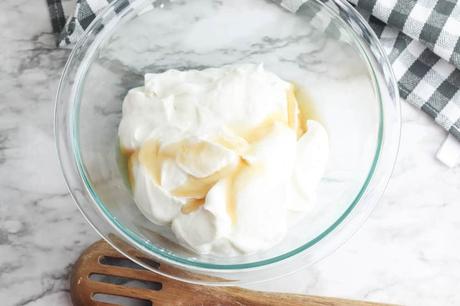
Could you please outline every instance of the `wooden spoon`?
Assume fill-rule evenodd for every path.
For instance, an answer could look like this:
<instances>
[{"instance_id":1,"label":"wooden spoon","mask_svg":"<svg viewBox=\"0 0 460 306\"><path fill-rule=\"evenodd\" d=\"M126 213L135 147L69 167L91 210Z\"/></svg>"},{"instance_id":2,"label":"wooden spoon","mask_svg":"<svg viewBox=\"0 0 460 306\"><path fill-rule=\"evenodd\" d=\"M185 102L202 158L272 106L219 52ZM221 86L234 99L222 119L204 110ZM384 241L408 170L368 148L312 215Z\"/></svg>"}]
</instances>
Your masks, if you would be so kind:
<instances>
[{"instance_id":1,"label":"wooden spoon","mask_svg":"<svg viewBox=\"0 0 460 306\"><path fill-rule=\"evenodd\" d=\"M151 272L130 261L116 251L105 241L101 240L95 243L84 251L74 266L71 277L71 296L74 306L110 306L121 305L108 302L108 297L126 297L139 302L135 305L254 305L275 305L279 306L290 305L333 306L339 305L348 306L381 306L386 304L322 297L293 294L259 292L236 287L214 287L190 284L171 279L156 273Z\"/></svg>"}]
</instances>

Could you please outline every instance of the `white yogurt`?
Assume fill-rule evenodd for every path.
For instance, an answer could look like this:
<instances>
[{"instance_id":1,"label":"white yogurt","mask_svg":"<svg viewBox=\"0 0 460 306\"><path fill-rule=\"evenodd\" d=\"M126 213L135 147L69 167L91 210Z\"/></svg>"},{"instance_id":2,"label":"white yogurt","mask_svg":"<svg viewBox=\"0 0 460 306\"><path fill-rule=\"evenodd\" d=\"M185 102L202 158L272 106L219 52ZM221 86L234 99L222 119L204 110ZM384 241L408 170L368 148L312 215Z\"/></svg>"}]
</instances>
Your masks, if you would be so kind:
<instances>
[{"instance_id":1,"label":"white yogurt","mask_svg":"<svg viewBox=\"0 0 460 306\"><path fill-rule=\"evenodd\" d=\"M146 217L156 224L170 225L180 243L200 253L210 253L227 255L250 253L269 248L284 238L288 229L287 214L288 210L303 213L315 202L315 190L324 172L328 156L328 135L319 122L306 119L300 112L293 95L293 86L265 69L260 65L245 64L236 66L185 71L170 70L160 74L146 74L144 86L130 90L123 103L123 115L119 128L120 143L124 150L135 153L130 156L131 177L135 203Z\"/></svg>"}]
</instances>

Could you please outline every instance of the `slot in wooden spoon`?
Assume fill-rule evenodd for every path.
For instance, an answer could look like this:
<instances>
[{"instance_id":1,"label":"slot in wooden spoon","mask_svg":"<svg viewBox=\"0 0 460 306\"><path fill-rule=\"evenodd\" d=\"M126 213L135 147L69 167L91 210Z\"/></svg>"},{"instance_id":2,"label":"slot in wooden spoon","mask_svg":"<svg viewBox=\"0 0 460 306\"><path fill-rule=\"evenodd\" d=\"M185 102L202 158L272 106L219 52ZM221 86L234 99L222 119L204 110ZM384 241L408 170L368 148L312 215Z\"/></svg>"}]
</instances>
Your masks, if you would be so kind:
<instances>
[{"instance_id":1,"label":"slot in wooden spoon","mask_svg":"<svg viewBox=\"0 0 460 306\"><path fill-rule=\"evenodd\" d=\"M369 302L293 294L260 292L236 287L213 287L189 284L168 278L159 274L148 271L127 259L121 254L116 251L105 241L101 240L92 245L84 251L74 266L71 277L71 296L74 306L112 306L121 305L107 302L107 297L122 297L136 300L136 305L253 305L275 305L279 306L292 305L327 306L378 306L389 305ZM101 297L105 298L105 301L101 301Z\"/></svg>"}]
</instances>

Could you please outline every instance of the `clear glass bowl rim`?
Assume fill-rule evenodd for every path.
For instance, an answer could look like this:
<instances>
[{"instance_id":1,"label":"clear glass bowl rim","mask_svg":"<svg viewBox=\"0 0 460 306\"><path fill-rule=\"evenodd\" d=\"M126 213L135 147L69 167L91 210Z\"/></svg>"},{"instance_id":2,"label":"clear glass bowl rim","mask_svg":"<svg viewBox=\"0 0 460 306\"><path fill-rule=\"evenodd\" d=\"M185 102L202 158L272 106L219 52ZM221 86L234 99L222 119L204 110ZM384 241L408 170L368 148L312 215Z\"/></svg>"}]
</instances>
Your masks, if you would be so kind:
<instances>
[{"instance_id":1,"label":"clear glass bowl rim","mask_svg":"<svg viewBox=\"0 0 460 306\"><path fill-rule=\"evenodd\" d=\"M90 182L80 155L78 128L78 112L79 100L75 104L77 93L66 102L71 106L66 113L71 122L72 131L68 135L71 139L72 148L62 149L63 141L59 135L63 133L59 109L66 105L62 98L61 89L68 76L68 68L71 62L77 60L77 55L82 45L96 30L101 20L110 20L114 17L111 10L125 0L118 0L112 2L92 23L87 29L72 51L63 72L56 97L55 124L56 143L61 166L68 188L81 212L96 231L106 240L113 245L108 237L99 230L97 225L86 214L85 209L74 195L75 190L69 183L68 175L73 175L65 169L76 167L84 187L84 191L88 193L109 224L136 246L154 253L159 258L180 266L200 268L212 270L236 270L257 268L276 263L294 256L312 247L336 229L349 215L356 207L371 182L379 161L380 154L384 144L384 114L380 92L380 84L374 84L380 104L380 121L378 130L376 151L366 179L360 190L352 202L336 221L315 238L288 252L268 259L242 264L215 264L186 259L164 251L145 241L135 233L126 228L114 218L91 186ZM393 95L397 111L400 116L398 96L393 94L397 89L395 78L388 60L381 47L375 35L359 14L349 4L342 0L333 0L334 4L349 13L350 18L358 28L370 38L367 42L371 47L369 51L361 50L362 54L367 57L369 52L375 52L379 64L384 67L386 86ZM69 166L61 156L70 152L72 153L74 164ZM363 41L355 31L351 31L355 36L355 41L357 45L362 47ZM375 73L372 63L367 59L371 73ZM393 164L399 147L399 137L398 139ZM74 84L81 85L84 78ZM144 1L133 1L131 4ZM337 13L331 11L332 14L338 16ZM388 179L392 171L392 167L389 172ZM377 78L373 75L374 83ZM123 9L131 8L128 6Z\"/></svg>"}]
</instances>

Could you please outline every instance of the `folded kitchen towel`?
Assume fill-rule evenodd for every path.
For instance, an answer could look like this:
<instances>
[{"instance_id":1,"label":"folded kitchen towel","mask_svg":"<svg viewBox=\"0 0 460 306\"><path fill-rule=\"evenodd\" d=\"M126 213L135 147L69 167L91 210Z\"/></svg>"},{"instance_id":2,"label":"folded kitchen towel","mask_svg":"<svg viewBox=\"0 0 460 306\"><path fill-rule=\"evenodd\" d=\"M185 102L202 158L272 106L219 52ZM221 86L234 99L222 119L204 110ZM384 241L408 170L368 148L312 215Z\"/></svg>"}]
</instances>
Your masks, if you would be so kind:
<instances>
[{"instance_id":1,"label":"folded kitchen towel","mask_svg":"<svg viewBox=\"0 0 460 306\"><path fill-rule=\"evenodd\" d=\"M429 115L439 124L460 141L460 4L455 0L352 0L360 9L366 11L372 15L369 21L384 47L391 62L398 82L401 97L410 103L420 108Z\"/></svg>"},{"instance_id":2,"label":"folded kitchen towel","mask_svg":"<svg viewBox=\"0 0 460 306\"><path fill-rule=\"evenodd\" d=\"M460 4L455 0L348 0L367 20L379 38L392 64L398 83L401 97L408 102L424 111L458 140L460 139ZM76 0L75 9L64 24L64 13L62 9L61 0L47 0L54 30L60 33L58 45L62 47L72 46L98 14L112 2L116 2L113 8L116 12L135 0ZM305 2L314 0L274 0L290 11L295 11ZM332 0L320 0L327 5L331 5ZM168 0L151 1L160 5Z\"/></svg>"}]
</instances>

